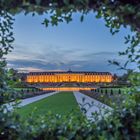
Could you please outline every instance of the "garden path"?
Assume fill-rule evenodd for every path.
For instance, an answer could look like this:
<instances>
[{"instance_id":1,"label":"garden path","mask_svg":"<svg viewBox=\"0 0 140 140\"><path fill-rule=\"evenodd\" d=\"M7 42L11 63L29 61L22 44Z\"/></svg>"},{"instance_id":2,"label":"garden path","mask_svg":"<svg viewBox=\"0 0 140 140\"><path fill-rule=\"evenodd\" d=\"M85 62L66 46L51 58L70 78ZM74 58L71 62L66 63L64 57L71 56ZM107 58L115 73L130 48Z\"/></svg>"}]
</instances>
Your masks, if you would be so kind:
<instances>
[{"instance_id":1,"label":"garden path","mask_svg":"<svg viewBox=\"0 0 140 140\"><path fill-rule=\"evenodd\" d=\"M49 93L48 93L41 95L40 95L33 97L25 99L20 100L20 104L19 102L18 107L21 107L29 104L40 100L44 98L46 98L59 92L57 91ZM13 104L14 106L15 102L13 102L6 104L6 105L8 109L8 110L12 110L13 108Z\"/></svg>"},{"instance_id":2,"label":"garden path","mask_svg":"<svg viewBox=\"0 0 140 140\"><path fill-rule=\"evenodd\" d=\"M112 112L110 111L113 110L112 108L94 99L79 92L74 92L74 97L75 95L76 100L80 107L82 111L86 110L85 114L89 120L93 120L94 122L95 118L92 114L97 113L101 114L99 115L100 119L103 115L103 117L108 115ZM82 109L83 107L84 109L84 110Z\"/></svg>"}]
</instances>

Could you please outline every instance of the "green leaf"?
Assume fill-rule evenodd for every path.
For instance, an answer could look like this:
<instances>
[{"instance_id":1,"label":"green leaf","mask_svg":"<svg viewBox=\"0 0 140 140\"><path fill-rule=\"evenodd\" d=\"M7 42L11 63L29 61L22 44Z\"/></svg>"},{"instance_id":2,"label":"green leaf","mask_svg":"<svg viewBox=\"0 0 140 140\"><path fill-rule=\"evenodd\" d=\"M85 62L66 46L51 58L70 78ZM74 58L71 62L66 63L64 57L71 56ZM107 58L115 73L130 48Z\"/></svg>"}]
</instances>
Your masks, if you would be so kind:
<instances>
[{"instance_id":1,"label":"green leaf","mask_svg":"<svg viewBox=\"0 0 140 140\"><path fill-rule=\"evenodd\" d=\"M35 0L37 5L40 5L41 1L42 0Z\"/></svg>"},{"instance_id":2,"label":"green leaf","mask_svg":"<svg viewBox=\"0 0 140 140\"><path fill-rule=\"evenodd\" d=\"M63 1L65 5L69 5L69 0L63 0Z\"/></svg>"},{"instance_id":3,"label":"green leaf","mask_svg":"<svg viewBox=\"0 0 140 140\"><path fill-rule=\"evenodd\" d=\"M125 62L124 66L126 69L126 67L129 62L129 60Z\"/></svg>"},{"instance_id":4,"label":"green leaf","mask_svg":"<svg viewBox=\"0 0 140 140\"><path fill-rule=\"evenodd\" d=\"M47 19L46 18L42 24L46 24L45 25L47 28L50 21Z\"/></svg>"},{"instance_id":5,"label":"green leaf","mask_svg":"<svg viewBox=\"0 0 140 140\"><path fill-rule=\"evenodd\" d=\"M80 20L82 23L84 19L84 15L82 15L80 19Z\"/></svg>"}]
</instances>

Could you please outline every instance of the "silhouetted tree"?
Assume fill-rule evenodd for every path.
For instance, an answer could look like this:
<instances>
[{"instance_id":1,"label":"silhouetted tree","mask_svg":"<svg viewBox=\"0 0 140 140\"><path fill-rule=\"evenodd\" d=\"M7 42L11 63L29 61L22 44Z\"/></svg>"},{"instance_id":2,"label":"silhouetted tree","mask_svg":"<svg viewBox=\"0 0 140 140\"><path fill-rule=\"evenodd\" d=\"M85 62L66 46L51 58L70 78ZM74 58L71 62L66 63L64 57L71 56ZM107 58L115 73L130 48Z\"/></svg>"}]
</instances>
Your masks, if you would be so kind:
<instances>
[{"instance_id":1,"label":"silhouetted tree","mask_svg":"<svg viewBox=\"0 0 140 140\"><path fill-rule=\"evenodd\" d=\"M100 92L103 93L103 90L101 88Z\"/></svg>"},{"instance_id":2,"label":"silhouetted tree","mask_svg":"<svg viewBox=\"0 0 140 140\"><path fill-rule=\"evenodd\" d=\"M113 91L112 88L110 92L111 94L112 95L113 95Z\"/></svg>"},{"instance_id":3,"label":"silhouetted tree","mask_svg":"<svg viewBox=\"0 0 140 140\"><path fill-rule=\"evenodd\" d=\"M25 91L28 93L31 91L28 89Z\"/></svg>"},{"instance_id":4,"label":"silhouetted tree","mask_svg":"<svg viewBox=\"0 0 140 140\"><path fill-rule=\"evenodd\" d=\"M107 96L108 91L109 90L105 89L105 93Z\"/></svg>"},{"instance_id":5,"label":"silhouetted tree","mask_svg":"<svg viewBox=\"0 0 140 140\"><path fill-rule=\"evenodd\" d=\"M119 88L118 93L119 94L121 94L121 90Z\"/></svg>"}]
</instances>

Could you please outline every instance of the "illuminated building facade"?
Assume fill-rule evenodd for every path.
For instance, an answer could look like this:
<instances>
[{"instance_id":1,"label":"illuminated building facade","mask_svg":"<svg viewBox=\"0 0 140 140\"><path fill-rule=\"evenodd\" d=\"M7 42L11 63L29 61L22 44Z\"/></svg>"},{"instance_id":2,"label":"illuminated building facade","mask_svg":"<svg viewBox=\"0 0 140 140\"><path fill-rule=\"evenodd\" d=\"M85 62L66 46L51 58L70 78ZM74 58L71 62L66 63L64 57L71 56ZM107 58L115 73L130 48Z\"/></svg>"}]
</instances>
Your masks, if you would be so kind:
<instances>
[{"instance_id":1,"label":"illuminated building facade","mask_svg":"<svg viewBox=\"0 0 140 140\"><path fill-rule=\"evenodd\" d=\"M58 83L65 82L80 82L84 83L91 82L99 83L101 82L105 83L109 83L113 81L113 77L111 73L107 72L78 72L70 71L67 71L63 72L30 72L28 75L27 73L26 82L31 83L51 83L49 82L55 83L60 82Z\"/></svg>"}]
</instances>

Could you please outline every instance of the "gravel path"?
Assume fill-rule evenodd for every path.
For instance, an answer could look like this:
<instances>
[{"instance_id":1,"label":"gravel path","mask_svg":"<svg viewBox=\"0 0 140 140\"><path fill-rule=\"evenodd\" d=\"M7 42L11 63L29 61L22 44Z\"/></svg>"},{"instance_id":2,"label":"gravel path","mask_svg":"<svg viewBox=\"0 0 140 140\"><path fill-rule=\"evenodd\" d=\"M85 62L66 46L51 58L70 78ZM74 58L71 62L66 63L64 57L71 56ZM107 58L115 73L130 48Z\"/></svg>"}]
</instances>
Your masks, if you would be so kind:
<instances>
[{"instance_id":1,"label":"gravel path","mask_svg":"<svg viewBox=\"0 0 140 140\"><path fill-rule=\"evenodd\" d=\"M46 98L59 92L56 92L58 91L54 92L48 93L41 95L40 95L33 97L21 100L21 101L18 106L19 107L21 107L29 104L35 102L44 98ZM13 102L6 104L6 105L8 109L9 110L13 109L13 104L14 106L15 102Z\"/></svg>"},{"instance_id":2,"label":"gravel path","mask_svg":"<svg viewBox=\"0 0 140 140\"><path fill-rule=\"evenodd\" d=\"M93 116L91 115L94 113L100 113L99 118L101 118L101 116L105 116L110 114L110 112L112 109L112 108L94 99L79 92L74 92L74 95L77 101L77 102L82 110L82 108L86 109L86 113L85 114L89 120L93 120L93 121L95 120Z\"/></svg>"}]
</instances>

